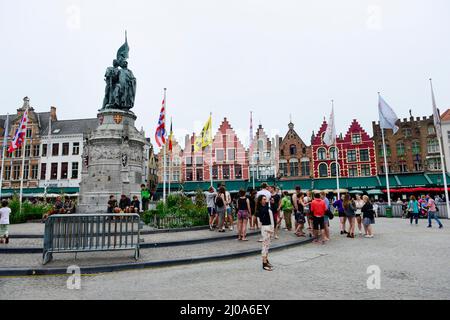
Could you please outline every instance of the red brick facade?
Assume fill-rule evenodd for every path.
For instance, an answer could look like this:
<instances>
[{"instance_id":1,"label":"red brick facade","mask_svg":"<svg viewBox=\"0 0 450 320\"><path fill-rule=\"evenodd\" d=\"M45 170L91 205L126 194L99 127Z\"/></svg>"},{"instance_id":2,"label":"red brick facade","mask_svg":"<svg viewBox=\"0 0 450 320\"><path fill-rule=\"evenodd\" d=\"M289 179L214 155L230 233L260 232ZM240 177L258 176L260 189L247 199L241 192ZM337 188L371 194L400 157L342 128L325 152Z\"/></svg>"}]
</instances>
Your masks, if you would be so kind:
<instances>
[{"instance_id":1,"label":"red brick facade","mask_svg":"<svg viewBox=\"0 0 450 320\"><path fill-rule=\"evenodd\" d=\"M288 123L289 130L283 139L280 144L279 175L282 180L297 179L309 179L311 176L311 147L307 146L296 132L293 123Z\"/></svg>"},{"instance_id":2,"label":"red brick facade","mask_svg":"<svg viewBox=\"0 0 450 320\"><path fill-rule=\"evenodd\" d=\"M353 121L344 138L337 137L338 161L340 169L340 176L345 177L377 176L377 166L374 141L360 125L356 120ZM326 121L324 121L319 131L314 137L312 143L313 174L313 178L327 178L336 176L336 162L334 156L334 146L326 146L323 142L323 136L327 127Z\"/></svg>"}]
</instances>

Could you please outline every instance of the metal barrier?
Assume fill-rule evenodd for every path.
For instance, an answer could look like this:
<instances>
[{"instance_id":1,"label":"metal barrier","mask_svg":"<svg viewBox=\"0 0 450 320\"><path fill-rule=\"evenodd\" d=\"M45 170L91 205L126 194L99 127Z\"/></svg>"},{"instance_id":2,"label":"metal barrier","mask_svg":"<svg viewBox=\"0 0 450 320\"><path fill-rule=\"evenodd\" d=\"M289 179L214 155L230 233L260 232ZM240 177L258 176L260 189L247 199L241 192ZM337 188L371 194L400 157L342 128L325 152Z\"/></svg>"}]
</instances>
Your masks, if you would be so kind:
<instances>
[{"instance_id":1,"label":"metal barrier","mask_svg":"<svg viewBox=\"0 0 450 320\"><path fill-rule=\"evenodd\" d=\"M450 218L448 215L446 205L445 203L441 203L436 205L438 208L437 216L440 218L446 219ZM395 203L391 205L392 209L392 215L395 219L397 217L402 217L404 214L404 212L401 204L397 204ZM377 213L379 217L386 217L386 210L387 204L379 204L378 207L378 211Z\"/></svg>"},{"instance_id":2,"label":"metal barrier","mask_svg":"<svg viewBox=\"0 0 450 320\"><path fill-rule=\"evenodd\" d=\"M139 258L140 229L143 228L138 214L73 214L67 215L63 214L61 215L52 215L46 220L44 237L43 260L44 265L53 259L52 253L68 253L104 251L123 250L135 250L135 260Z\"/></svg>"}]
</instances>

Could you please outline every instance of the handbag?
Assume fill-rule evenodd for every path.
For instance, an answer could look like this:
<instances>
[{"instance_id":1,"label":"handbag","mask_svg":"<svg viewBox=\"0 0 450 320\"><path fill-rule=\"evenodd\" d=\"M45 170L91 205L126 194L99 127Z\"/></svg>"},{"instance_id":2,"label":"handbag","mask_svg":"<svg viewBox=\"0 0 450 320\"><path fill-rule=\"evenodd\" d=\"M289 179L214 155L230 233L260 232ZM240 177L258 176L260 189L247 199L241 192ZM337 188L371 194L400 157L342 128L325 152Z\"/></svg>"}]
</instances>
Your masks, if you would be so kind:
<instances>
[{"instance_id":1,"label":"handbag","mask_svg":"<svg viewBox=\"0 0 450 320\"><path fill-rule=\"evenodd\" d=\"M327 209L325 213L326 215L329 219L330 220L332 220L334 217L333 212L332 214L331 210Z\"/></svg>"}]
</instances>

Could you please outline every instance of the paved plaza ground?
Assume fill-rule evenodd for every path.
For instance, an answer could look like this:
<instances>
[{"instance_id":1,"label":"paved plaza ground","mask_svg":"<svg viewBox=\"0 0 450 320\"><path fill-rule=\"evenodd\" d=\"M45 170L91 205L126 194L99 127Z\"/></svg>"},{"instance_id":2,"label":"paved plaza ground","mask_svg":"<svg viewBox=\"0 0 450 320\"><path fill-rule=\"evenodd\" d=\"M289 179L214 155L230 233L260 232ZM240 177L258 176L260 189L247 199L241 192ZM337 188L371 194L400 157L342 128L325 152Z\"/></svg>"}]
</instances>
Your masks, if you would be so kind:
<instances>
[{"instance_id":1,"label":"paved plaza ground","mask_svg":"<svg viewBox=\"0 0 450 320\"><path fill-rule=\"evenodd\" d=\"M338 219L332 220L332 240L326 245L307 244L275 252L269 256L275 269L272 273L261 270L260 256L253 256L237 259L170 267L81 276L81 290L69 290L66 283L69 276L16 277L0 277L0 299L200 299L263 299L351 299L450 299L450 225L448 220L443 220L445 228L440 230L435 226L431 229L426 229L426 220L420 220L419 226L411 226L407 220L378 218L375 227L375 238L371 239L359 238L349 239L338 234ZM367 289L367 267L377 265L381 271L381 289ZM238 242L234 240L215 242L201 246L223 246L226 252L227 243ZM256 241L258 237L250 237L251 241ZM2 255L1 259L6 259L7 255Z\"/></svg>"}]
</instances>

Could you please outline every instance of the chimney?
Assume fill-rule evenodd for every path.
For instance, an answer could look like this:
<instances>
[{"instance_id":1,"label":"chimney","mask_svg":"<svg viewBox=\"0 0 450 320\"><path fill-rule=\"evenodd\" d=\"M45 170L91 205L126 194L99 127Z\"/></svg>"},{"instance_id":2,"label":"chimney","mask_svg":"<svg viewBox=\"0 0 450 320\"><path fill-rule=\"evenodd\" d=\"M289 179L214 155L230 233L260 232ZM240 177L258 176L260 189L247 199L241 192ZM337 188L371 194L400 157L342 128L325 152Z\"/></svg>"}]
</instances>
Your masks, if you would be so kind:
<instances>
[{"instance_id":1,"label":"chimney","mask_svg":"<svg viewBox=\"0 0 450 320\"><path fill-rule=\"evenodd\" d=\"M50 111L50 116L52 121L57 121L56 108L57 107L51 106Z\"/></svg>"}]
</instances>

